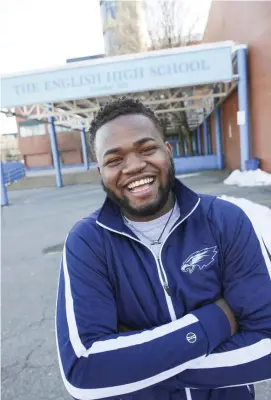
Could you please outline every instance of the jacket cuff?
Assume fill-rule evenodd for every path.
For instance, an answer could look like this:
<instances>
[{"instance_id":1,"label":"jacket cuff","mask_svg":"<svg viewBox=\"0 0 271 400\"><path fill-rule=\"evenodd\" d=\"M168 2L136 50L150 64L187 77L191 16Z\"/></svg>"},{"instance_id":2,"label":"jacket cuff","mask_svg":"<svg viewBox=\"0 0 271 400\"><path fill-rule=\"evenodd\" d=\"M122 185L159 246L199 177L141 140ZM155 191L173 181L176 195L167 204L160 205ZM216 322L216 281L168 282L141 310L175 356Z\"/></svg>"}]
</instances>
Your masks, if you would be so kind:
<instances>
[{"instance_id":1,"label":"jacket cuff","mask_svg":"<svg viewBox=\"0 0 271 400\"><path fill-rule=\"evenodd\" d=\"M231 326L229 321L224 311L220 307L215 304L209 304L211 305L204 306L199 309L192 312L191 314L195 315L198 319L206 335L208 343L208 347L207 354L209 354L217 347L224 342L231 338Z\"/></svg>"}]
</instances>

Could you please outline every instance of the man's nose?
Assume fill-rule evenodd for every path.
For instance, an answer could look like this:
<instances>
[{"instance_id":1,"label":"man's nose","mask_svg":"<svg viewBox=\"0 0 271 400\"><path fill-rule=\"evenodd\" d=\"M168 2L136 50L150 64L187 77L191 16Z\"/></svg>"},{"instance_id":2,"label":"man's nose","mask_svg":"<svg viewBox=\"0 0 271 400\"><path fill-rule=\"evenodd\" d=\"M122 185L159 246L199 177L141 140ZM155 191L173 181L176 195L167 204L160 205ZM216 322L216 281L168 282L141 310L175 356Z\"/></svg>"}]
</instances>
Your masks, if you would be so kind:
<instances>
[{"instance_id":1,"label":"man's nose","mask_svg":"<svg viewBox=\"0 0 271 400\"><path fill-rule=\"evenodd\" d=\"M125 164L124 164L122 172L125 174L130 174L137 173L141 171L146 167L146 163L144 159L135 154L132 154L127 157L126 156Z\"/></svg>"}]
</instances>

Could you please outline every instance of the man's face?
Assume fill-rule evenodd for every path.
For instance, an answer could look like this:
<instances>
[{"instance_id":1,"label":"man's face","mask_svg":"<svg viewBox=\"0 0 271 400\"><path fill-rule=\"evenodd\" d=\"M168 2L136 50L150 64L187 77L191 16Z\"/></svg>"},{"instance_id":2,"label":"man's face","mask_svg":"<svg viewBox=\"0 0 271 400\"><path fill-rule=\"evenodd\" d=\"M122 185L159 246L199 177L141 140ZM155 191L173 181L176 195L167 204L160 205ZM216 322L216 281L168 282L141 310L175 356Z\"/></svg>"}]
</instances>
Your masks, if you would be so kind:
<instances>
[{"instance_id":1,"label":"man's face","mask_svg":"<svg viewBox=\"0 0 271 400\"><path fill-rule=\"evenodd\" d=\"M154 215L160 211L167 203L174 181L175 174L170 146L164 143L160 133L154 124L149 118L138 114L134 115L132 114L118 117L102 126L96 133L96 153L103 186L109 198L119 205L122 210L127 216L142 217L146 217Z\"/></svg>"}]
</instances>

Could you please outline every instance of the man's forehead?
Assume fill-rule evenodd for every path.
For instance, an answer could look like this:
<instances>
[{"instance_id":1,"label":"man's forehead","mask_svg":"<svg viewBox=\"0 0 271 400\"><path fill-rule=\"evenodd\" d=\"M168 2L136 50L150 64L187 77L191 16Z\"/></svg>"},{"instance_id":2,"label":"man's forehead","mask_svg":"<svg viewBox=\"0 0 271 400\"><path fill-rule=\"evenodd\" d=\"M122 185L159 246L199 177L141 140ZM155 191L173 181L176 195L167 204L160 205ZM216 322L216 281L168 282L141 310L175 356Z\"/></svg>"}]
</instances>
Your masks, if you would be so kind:
<instances>
[{"instance_id":1,"label":"man's forehead","mask_svg":"<svg viewBox=\"0 0 271 400\"><path fill-rule=\"evenodd\" d=\"M154 134L159 134L158 130L152 120L145 116L140 114L130 114L126 115L120 116L104 124L98 131L104 133L121 132L122 130L135 131L140 131L142 130L150 132L150 130Z\"/></svg>"},{"instance_id":2,"label":"man's forehead","mask_svg":"<svg viewBox=\"0 0 271 400\"><path fill-rule=\"evenodd\" d=\"M151 120L147 117L143 115L135 115L131 115L119 116L113 120L108 122L99 128L96 134L96 149L99 153L103 153L111 147L119 147L119 146L131 144L140 139L147 136L152 138L156 140L162 137L157 128Z\"/></svg>"}]
</instances>

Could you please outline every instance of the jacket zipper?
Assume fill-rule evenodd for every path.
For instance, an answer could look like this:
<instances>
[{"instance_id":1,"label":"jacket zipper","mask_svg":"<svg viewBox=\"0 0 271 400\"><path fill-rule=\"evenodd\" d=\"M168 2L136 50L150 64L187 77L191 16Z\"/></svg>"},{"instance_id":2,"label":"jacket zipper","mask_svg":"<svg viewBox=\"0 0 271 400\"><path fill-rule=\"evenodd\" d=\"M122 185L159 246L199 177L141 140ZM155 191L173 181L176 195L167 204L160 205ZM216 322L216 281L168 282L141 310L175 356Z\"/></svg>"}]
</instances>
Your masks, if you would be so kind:
<instances>
[{"instance_id":1,"label":"jacket zipper","mask_svg":"<svg viewBox=\"0 0 271 400\"><path fill-rule=\"evenodd\" d=\"M171 290L168 284L166 275L164 274L161 264L160 258L157 258L158 266L160 270L163 282L163 285L164 289L169 296L171 296Z\"/></svg>"},{"instance_id":2,"label":"jacket zipper","mask_svg":"<svg viewBox=\"0 0 271 400\"><path fill-rule=\"evenodd\" d=\"M173 304L171 297L171 291L168 282L167 276L164 268L162 262L162 253L163 247L169 237L181 223L182 223L193 213L200 203L200 199L198 199L197 203L191 211L175 226L165 239L161 246L159 256L157 259L156 257L151 248L150 248L145 244L139 240L132 236L123 232L120 232L108 227L108 226L104 225L97 220L96 219L96 223L100 226L108 230L113 232L127 237L141 244L147 248L152 254L155 260L157 268L159 279L164 291L167 305L171 320L172 321L176 321L176 316Z\"/></svg>"},{"instance_id":3,"label":"jacket zipper","mask_svg":"<svg viewBox=\"0 0 271 400\"><path fill-rule=\"evenodd\" d=\"M152 254L155 261L159 279L162 287L163 287L165 295L167 305L171 320L174 321L176 320L176 316L171 298L167 292L168 288L168 284L167 280L166 275L162 266L155 256L155 255L151 248L146 245L146 244L135 238L127 233L117 231L114 229L110 228L107 226L102 224L98 221L96 221L97 224L106 229L112 232L117 233L120 235L125 236L141 244L147 248ZM164 274L164 279L163 277Z\"/></svg>"},{"instance_id":4,"label":"jacket zipper","mask_svg":"<svg viewBox=\"0 0 271 400\"><path fill-rule=\"evenodd\" d=\"M128 234L121 232L117 231L102 224L98 221L96 221L97 224L102 227L108 230L118 234L122 235L131 239L141 244L147 248L152 254L154 258L156 265L160 282L162 287L163 287L165 295L167 305L171 320L173 321L176 320L176 316L171 298L168 293L166 289L166 287L168 287L167 279L165 273L164 274L164 279L163 276L163 269L160 263L157 259L151 248L150 248L145 244L139 240Z\"/></svg>"},{"instance_id":5,"label":"jacket zipper","mask_svg":"<svg viewBox=\"0 0 271 400\"><path fill-rule=\"evenodd\" d=\"M168 284L168 282L165 270L162 263L162 253L163 247L165 243L169 237L179 225L185 221L195 210L199 204L200 203L200 199L198 199L198 201L194 207L189 214L186 215L180 222L175 225L173 229L169 232L168 236L167 236L162 244L157 261L161 271L161 273L163 280L163 286L168 295L171 296L171 290Z\"/></svg>"}]
</instances>

